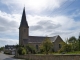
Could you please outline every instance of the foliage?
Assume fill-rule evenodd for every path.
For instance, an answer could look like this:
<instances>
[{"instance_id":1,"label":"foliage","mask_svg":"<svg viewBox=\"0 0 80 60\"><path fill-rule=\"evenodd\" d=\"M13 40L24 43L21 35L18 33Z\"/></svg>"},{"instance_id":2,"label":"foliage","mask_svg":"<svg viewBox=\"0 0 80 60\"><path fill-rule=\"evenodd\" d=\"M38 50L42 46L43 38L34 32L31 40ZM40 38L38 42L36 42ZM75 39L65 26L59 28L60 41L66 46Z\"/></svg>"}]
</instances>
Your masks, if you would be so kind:
<instances>
[{"instance_id":1,"label":"foliage","mask_svg":"<svg viewBox=\"0 0 80 60\"><path fill-rule=\"evenodd\" d=\"M36 49L32 46L28 44L27 43L26 48L27 54L31 53L34 54L36 53Z\"/></svg>"},{"instance_id":2,"label":"foliage","mask_svg":"<svg viewBox=\"0 0 80 60\"><path fill-rule=\"evenodd\" d=\"M80 52L80 37L79 35L78 42L78 49Z\"/></svg>"},{"instance_id":3,"label":"foliage","mask_svg":"<svg viewBox=\"0 0 80 60\"><path fill-rule=\"evenodd\" d=\"M68 39L67 38L67 43L62 43L62 48L57 52L70 52L79 51L80 47L79 39L77 39L73 36L71 37Z\"/></svg>"},{"instance_id":4,"label":"foliage","mask_svg":"<svg viewBox=\"0 0 80 60\"><path fill-rule=\"evenodd\" d=\"M32 46L28 44L26 46L16 45L16 48L19 50L17 51L19 55L23 55L31 53L31 54L35 54L36 53L36 49Z\"/></svg>"},{"instance_id":5,"label":"foliage","mask_svg":"<svg viewBox=\"0 0 80 60\"><path fill-rule=\"evenodd\" d=\"M69 38L68 43L72 44L75 43L76 43L77 39L73 36Z\"/></svg>"},{"instance_id":6,"label":"foliage","mask_svg":"<svg viewBox=\"0 0 80 60\"><path fill-rule=\"evenodd\" d=\"M71 45L64 42L61 43L62 46L60 50L58 51L59 53L66 52L70 52L71 50Z\"/></svg>"},{"instance_id":7,"label":"foliage","mask_svg":"<svg viewBox=\"0 0 80 60\"><path fill-rule=\"evenodd\" d=\"M4 49L4 47L2 47L1 46L0 51L3 51Z\"/></svg>"},{"instance_id":8,"label":"foliage","mask_svg":"<svg viewBox=\"0 0 80 60\"><path fill-rule=\"evenodd\" d=\"M16 47L16 49L20 47L24 47L24 45L18 45L18 44L14 47Z\"/></svg>"},{"instance_id":9,"label":"foliage","mask_svg":"<svg viewBox=\"0 0 80 60\"><path fill-rule=\"evenodd\" d=\"M26 53L26 49L23 47L19 47L17 52L18 52L19 55L25 55Z\"/></svg>"},{"instance_id":10,"label":"foliage","mask_svg":"<svg viewBox=\"0 0 80 60\"><path fill-rule=\"evenodd\" d=\"M73 36L69 38L68 43L69 45L70 43L72 51L74 51L78 50L78 46L79 48L78 44L78 40Z\"/></svg>"},{"instance_id":11,"label":"foliage","mask_svg":"<svg viewBox=\"0 0 80 60\"><path fill-rule=\"evenodd\" d=\"M47 54L52 51L53 45L53 44L47 36L40 47L40 51L46 53Z\"/></svg>"},{"instance_id":12,"label":"foliage","mask_svg":"<svg viewBox=\"0 0 80 60\"><path fill-rule=\"evenodd\" d=\"M59 51L57 52L62 53L63 52L67 53L71 52L80 51L80 38L78 38L78 39L73 36L71 37L69 39L68 38L66 43L62 42L61 45L61 47ZM40 52L38 53L42 53L49 54L51 51L51 54L54 50L53 47L53 43L51 41L47 36L44 41L42 43L40 47ZM36 52L37 50L31 45L27 44L25 47L23 46L16 45L16 48L18 48L18 52L20 55L31 54L29 53L34 54L38 52Z\"/></svg>"}]
</instances>

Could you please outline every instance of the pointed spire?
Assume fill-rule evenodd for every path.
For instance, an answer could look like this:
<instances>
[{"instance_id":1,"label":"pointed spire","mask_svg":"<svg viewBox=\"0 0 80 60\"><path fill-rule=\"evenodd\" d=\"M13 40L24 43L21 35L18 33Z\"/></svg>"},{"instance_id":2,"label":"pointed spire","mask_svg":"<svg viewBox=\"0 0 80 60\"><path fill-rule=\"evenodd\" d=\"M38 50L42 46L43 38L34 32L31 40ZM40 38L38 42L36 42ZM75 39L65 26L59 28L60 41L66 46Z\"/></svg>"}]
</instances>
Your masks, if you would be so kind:
<instances>
[{"instance_id":1,"label":"pointed spire","mask_svg":"<svg viewBox=\"0 0 80 60\"><path fill-rule=\"evenodd\" d=\"M24 7L22 15L21 24L20 22L20 27L27 27L28 28L29 27L27 22L26 19L25 8L26 7Z\"/></svg>"}]
</instances>

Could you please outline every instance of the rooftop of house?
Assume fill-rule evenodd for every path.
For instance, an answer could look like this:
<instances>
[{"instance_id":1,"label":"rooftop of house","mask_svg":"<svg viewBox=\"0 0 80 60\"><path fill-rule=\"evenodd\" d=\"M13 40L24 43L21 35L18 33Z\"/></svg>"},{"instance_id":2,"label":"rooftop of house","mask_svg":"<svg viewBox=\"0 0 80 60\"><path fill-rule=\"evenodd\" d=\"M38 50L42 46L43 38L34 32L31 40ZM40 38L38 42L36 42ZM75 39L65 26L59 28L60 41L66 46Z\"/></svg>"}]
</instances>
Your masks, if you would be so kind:
<instances>
[{"instance_id":1,"label":"rooftop of house","mask_svg":"<svg viewBox=\"0 0 80 60\"><path fill-rule=\"evenodd\" d=\"M5 45L5 49L16 48L16 45Z\"/></svg>"}]
</instances>

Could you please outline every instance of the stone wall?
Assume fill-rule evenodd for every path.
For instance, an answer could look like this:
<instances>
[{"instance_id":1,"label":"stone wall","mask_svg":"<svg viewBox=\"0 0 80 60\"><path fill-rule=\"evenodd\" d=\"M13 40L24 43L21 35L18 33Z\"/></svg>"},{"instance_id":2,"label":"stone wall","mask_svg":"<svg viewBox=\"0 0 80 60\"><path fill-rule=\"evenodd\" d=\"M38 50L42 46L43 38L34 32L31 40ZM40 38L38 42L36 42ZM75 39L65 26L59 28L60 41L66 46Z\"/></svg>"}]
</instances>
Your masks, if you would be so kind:
<instances>
[{"instance_id":1,"label":"stone wall","mask_svg":"<svg viewBox=\"0 0 80 60\"><path fill-rule=\"evenodd\" d=\"M80 55L35 55L29 54L27 55L19 55L15 57L19 58L23 58L31 60L80 60Z\"/></svg>"}]
</instances>

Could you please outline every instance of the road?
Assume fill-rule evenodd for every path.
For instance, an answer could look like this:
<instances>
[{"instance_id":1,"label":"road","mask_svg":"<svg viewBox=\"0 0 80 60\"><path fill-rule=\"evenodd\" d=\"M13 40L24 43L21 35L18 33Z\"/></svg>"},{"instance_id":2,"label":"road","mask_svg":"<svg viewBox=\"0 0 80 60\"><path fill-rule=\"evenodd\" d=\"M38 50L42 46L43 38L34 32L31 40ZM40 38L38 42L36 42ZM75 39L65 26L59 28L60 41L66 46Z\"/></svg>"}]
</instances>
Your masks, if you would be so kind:
<instances>
[{"instance_id":1,"label":"road","mask_svg":"<svg viewBox=\"0 0 80 60\"><path fill-rule=\"evenodd\" d=\"M0 60L23 60L21 59L16 59L12 57L15 55L8 55L1 53L0 54Z\"/></svg>"}]
</instances>

